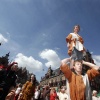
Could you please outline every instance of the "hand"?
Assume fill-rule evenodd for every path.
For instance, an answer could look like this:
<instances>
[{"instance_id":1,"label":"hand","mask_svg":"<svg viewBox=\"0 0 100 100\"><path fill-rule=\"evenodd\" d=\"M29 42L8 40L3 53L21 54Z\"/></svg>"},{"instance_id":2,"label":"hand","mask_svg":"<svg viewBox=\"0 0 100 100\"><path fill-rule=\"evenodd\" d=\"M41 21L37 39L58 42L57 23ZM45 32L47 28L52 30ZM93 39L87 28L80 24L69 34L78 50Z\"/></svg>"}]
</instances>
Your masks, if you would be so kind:
<instances>
[{"instance_id":1,"label":"hand","mask_svg":"<svg viewBox=\"0 0 100 100\"><path fill-rule=\"evenodd\" d=\"M86 61L82 60L82 64L86 63L84 62Z\"/></svg>"},{"instance_id":2,"label":"hand","mask_svg":"<svg viewBox=\"0 0 100 100\"><path fill-rule=\"evenodd\" d=\"M71 61L71 58L66 58L62 60L61 59L61 64L63 64L67 63Z\"/></svg>"}]
</instances>

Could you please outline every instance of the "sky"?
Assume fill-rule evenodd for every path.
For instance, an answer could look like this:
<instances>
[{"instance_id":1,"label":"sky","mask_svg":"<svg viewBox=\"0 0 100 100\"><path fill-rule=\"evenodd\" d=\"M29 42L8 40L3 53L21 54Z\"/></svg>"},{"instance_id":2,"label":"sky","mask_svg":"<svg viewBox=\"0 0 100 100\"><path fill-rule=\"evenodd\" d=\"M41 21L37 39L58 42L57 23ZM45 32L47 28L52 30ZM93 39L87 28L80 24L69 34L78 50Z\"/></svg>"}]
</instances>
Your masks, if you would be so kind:
<instances>
[{"instance_id":1,"label":"sky","mask_svg":"<svg viewBox=\"0 0 100 100\"><path fill-rule=\"evenodd\" d=\"M60 66L60 61L65 58L69 57L67 53L68 49L66 45L66 40L65 40L67 35L72 32L74 25L79 24L81 28L79 34L83 37L84 41L84 45L86 49L88 49L91 53L94 60L97 65L100 66L100 44L99 46L100 40L99 42L100 35L99 30L100 32L100 0L0 0L0 41L2 44L0 47L0 56L4 56L9 52L10 52L9 61L11 62L15 61L18 62L19 67L26 67L29 72L35 74L38 81L42 80L41 79L45 74L50 66L54 70Z\"/></svg>"}]
</instances>

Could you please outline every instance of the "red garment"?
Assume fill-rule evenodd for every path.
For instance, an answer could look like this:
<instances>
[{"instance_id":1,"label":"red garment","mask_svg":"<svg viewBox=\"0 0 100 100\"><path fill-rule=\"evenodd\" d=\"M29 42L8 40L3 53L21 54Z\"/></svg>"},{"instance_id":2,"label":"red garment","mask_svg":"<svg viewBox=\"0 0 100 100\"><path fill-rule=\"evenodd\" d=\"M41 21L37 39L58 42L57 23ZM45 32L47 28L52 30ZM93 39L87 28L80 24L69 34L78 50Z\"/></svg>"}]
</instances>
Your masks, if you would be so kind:
<instances>
[{"instance_id":1,"label":"red garment","mask_svg":"<svg viewBox=\"0 0 100 100\"><path fill-rule=\"evenodd\" d=\"M17 100L19 95L20 94L14 96L14 100Z\"/></svg>"},{"instance_id":2,"label":"red garment","mask_svg":"<svg viewBox=\"0 0 100 100\"><path fill-rule=\"evenodd\" d=\"M0 67L0 69L4 69L5 68L2 64Z\"/></svg>"},{"instance_id":3,"label":"red garment","mask_svg":"<svg viewBox=\"0 0 100 100\"><path fill-rule=\"evenodd\" d=\"M52 94L50 94L50 100L55 100L57 96L57 93L56 92Z\"/></svg>"}]
</instances>

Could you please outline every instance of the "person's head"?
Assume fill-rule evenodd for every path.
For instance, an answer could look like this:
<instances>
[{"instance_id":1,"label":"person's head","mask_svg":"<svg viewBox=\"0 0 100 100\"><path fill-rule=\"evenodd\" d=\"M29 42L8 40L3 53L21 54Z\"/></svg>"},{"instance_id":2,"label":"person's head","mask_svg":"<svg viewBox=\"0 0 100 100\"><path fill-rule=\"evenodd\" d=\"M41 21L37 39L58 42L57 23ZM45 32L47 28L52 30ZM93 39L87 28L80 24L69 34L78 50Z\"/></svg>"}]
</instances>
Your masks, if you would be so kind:
<instances>
[{"instance_id":1,"label":"person's head","mask_svg":"<svg viewBox=\"0 0 100 100\"><path fill-rule=\"evenodd\" d=\"M51 87L50 94L52 94L56 92L56 91L54 87L52 89Z\"/></svg>"},{"instance_id":2,"label":"person's head","mask_svg":"<svg viewBox=\"0 0 100 100\"><path fill-rule=\"evenodd\" d=\"M52 88L52 91L55 92L56 92L55 88Z\"/></svg>"},{"instance_id":3,"label":"person's head","mask_svg":"<svg viewBox=\"0 0 100 100\"><path fill-rule=\"evenodd\" d=\"M73 29L74 32L77 33L80 31L80 26L79 25L75 25Z\"/></svg>"},{"instance_id":4,"label":"person's head","mask_svg":"<svg viewBox=\"0 0 100 100\"><path fill-rule=\"evenodd\" d=\"M61 88L61 93L65 93L65 88Z\"/></svg>"},{"instance_id":5,"label":"person's head","mask_svg":"<svg viewBox=\"0 0 100 100\"><path fill-rule=\"evenodd\" d=\"M34 74L31 74L30 77L29 81L32 81L34 84L36 82L36 78Z\"/></svg>"},{"instance_id":6,"label":"person's head","mask_svg":"<svg viewBox=\"0 0 100 100\"><path fill-rule=\"evenodd\" d=\"M31 75L31 80L35 80L35 75Z\"/></svg>"},{"instance_id":7,"label":"person's head","mask_svg":"<svg viewBox=\"0 0 100 100\"><path fill-rule=\"evenodd\" d=\"M93 96L97 96L97 91L95 90L93 90L92 94Z\"/></svg>"},{"instance_id":8,"label":"person's head","mask_svg":"<svg viewBox=\"0 0 100 100\"><path fill-rule=\"evenodd\" d=\"M74 61L74 69L77 74L81 74L82 70L82 61L78 60L76 61Z\"/></svg>"},{"instance_id":9,"label":"person's head","mask_svg":"<svg viewBox=\"0 0 100 100\"><path fill-rule=\"evenodd\" d=\"M49 90L51 88L48 86L49 85L45 86L45 90Z\"/></svg>"},{"instance_id":10,"label":"person's head","mask_svg":"<svg viewBox=\"0 0 100 100\"><path fill-rule=\"evenodd\" d=\"M11 68L11 70L16 72L18 69L18 63L17 62L13 62Z\"/></svg>"},{"instance_id":11,"label":"person's head","mask_svg":"<svg viewBox=\"0 0 100 100\"><path fill-rule=\"evenodd\" d=\"M40 86L37 86L37 90L40 90Z\"/></svg>"}]
</instances>

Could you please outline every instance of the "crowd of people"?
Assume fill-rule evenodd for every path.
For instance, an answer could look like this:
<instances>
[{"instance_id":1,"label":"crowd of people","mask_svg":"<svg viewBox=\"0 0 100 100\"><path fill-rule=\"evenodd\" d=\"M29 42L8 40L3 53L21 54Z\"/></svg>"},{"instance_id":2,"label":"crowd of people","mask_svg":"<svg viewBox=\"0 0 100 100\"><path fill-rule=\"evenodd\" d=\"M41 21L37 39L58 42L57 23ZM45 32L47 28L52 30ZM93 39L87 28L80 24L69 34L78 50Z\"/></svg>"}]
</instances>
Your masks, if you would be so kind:
<instances>
[{"instance_id":1,"label":"crowd of people","mask_svg":"<svg viewBox=\"0 0 100 100\"><path fill-rule=\"evenodd\" d=\"M100 98L98 95L97 97L97 92L98 91L94 90L91 91L90 81L91 82L93 78L94 78L98 75L100 75L100 67L93 63L85 61L81 58L81 59L76 57L76 58L72 55L74 48L75 48L83 54L83 58L86 54L86 50L84 46L83 45L83 38L77 34L80 30L80 26L76 24L73 30L73 33L70 33L66 38L67 45L68 47L68 54L70 57L71 58L66 58L62 60L61 59L61 64L60 69L63 73L66 78L66 84L65 86L55 87L51 87L48 85L43 86L37 85L36 84L36 76L33 74L31 74L29 80L25 81L27 82L23 84L20 83L16 84L16 78L17 80L16 72L18 68L18 63L14 62L11 64L5 69L3 65L0 65L0 100L100 100ZM83 71L82 67L84 66L82 65L88 66L89 68L86 73L82 73ZM70 66L69 64L70 62Z\"/></svg>"},{"instance_id":2,"label":"crowd of people","mask_svg":"<svg viewBox=\"0 0 100 100\"><path fill-rule=\"evenodd\" d=\"M27 87L31 87L26 89L25 90L25 85L28 83L26 83L22 86L21 84L17 84L19 85L15 88L14 88L11 90L10 91L6 97L5 100L72 100L74 99L69 99L68 90L67 92L67 87L65 86L61 86L61 88L55 87L51 87L47 85L43 86L36 86L34 90L34 88L30 88L33 87L34 86L29 86ZM92 91L92 96L91 100L100 100L100 97L98 96L97 95L97 91L95 90ZM76 100L80 100L82 99L78 99ZM86 100L85 98L84 100Z\"/></svg>"}]
</instances>

